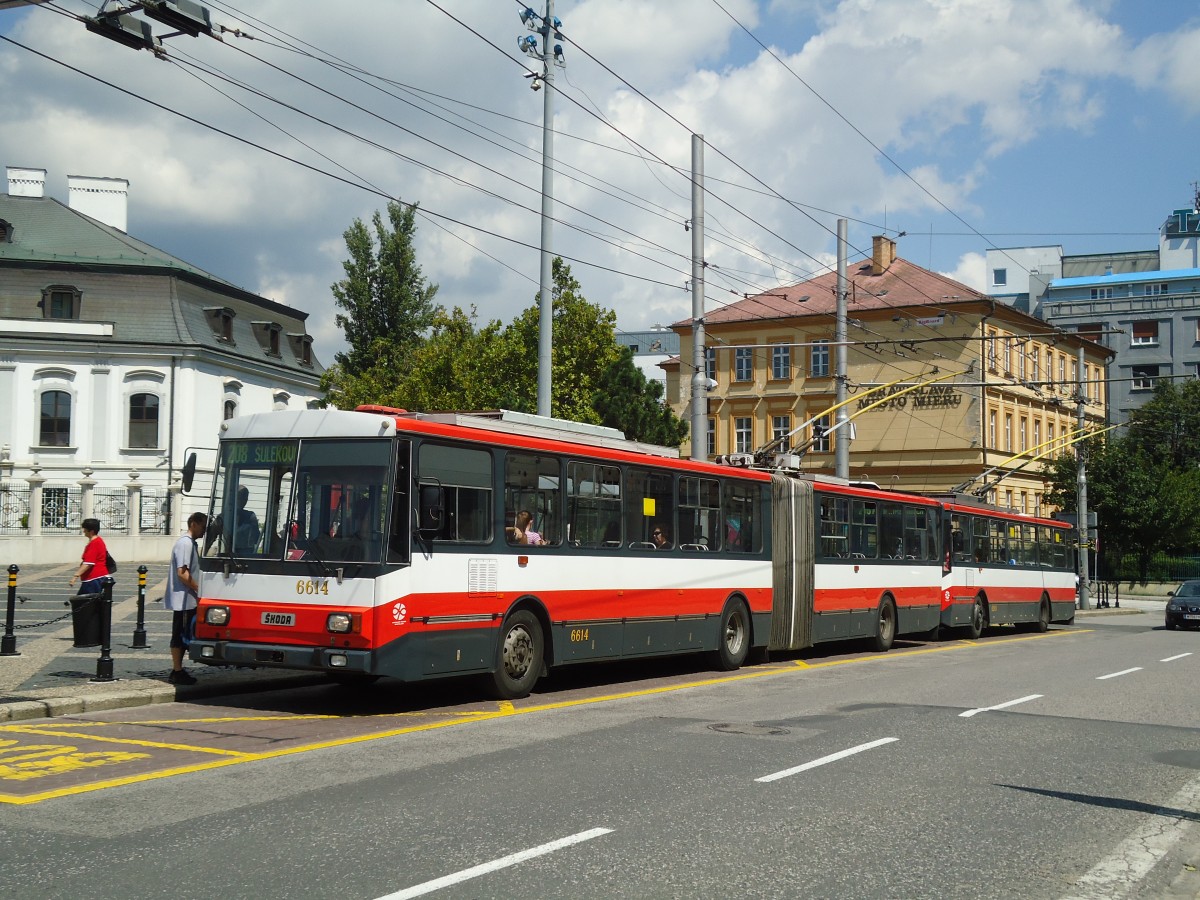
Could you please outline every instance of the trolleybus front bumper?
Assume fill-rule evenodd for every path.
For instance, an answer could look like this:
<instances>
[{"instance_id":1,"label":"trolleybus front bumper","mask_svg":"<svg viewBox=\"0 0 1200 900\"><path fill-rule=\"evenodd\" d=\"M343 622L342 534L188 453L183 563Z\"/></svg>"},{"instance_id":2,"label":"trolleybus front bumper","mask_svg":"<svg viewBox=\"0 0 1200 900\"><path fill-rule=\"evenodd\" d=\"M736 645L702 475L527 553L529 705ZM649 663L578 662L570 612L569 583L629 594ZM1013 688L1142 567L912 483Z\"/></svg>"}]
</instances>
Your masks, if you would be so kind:
<instances>
[{"instance_id":1,"label":"trolleybus front bumper","mask_svg":"<svg viewBox=\"0 0 1200 900\"><path fill-rule=\"evenodd\" d=\"M195 662L213 665L226 665L279 668L313 671L371 674L373 652L366 650L355 650L326 647L306 647L225 641L193 640L190 646L190 659Z\"/></svg>"}]
</instances>

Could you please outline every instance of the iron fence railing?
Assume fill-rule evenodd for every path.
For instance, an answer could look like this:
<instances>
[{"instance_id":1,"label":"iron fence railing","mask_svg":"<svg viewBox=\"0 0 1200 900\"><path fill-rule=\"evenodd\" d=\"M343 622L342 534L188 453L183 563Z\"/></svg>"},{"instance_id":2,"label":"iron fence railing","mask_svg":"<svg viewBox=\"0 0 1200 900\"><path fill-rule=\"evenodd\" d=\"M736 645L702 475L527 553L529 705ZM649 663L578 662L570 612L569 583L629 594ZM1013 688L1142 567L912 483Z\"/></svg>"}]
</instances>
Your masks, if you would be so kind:
<instances>
[{"instance_id":1,"label":"iron fence railing","mask_svg":"<svg viewBox=\"0 0 1200 900\"><path fill-rule=\"evenodd\" d=\"M30 503L30 489L28 484L6 484L0 488L0 534L18 535L28 533L29 527Z\"/></svg>"}]
</instances>

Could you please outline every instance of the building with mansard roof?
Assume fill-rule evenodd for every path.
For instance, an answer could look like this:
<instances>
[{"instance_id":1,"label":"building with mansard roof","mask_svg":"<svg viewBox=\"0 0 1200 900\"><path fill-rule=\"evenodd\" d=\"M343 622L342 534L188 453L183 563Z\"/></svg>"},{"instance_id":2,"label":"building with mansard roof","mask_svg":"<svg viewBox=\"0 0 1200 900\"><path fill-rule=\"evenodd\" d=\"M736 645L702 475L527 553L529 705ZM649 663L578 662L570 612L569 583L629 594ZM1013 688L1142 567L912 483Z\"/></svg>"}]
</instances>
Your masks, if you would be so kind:
<instances>
[{"instance_id":1,"label":"building with mansard roof","mask_svg":"<svg viewBox=\"0 0 1200 900\"><path fill-rule=\"evenodd\" d=\"M945 491L967 485L997 504L1032 513L1042 512L1046 488L1036 464L1021 466L1040 451L1057 449L1076 432L1079 398L1089 427L1105 421L1104 374L1110 351L1088 339L1047 326L1047 322L897 256L895 242L881 236L874 238L872 258L851 263L847 270L847 368L850 426L827 433L836 420L836 355L837 273L832 271L798 284L781 287L705 312L704 323L708 376L717 386L698 400L706 405L708 426L703 457L755 451L770 445L800 451L801 470L833 475L836 441L850 440L850 477L904 490ZM690 421L693 324L691 318L672 325L680 337L680 355L666 364L670 400L677 414ZM978 477L992 467L999 467L985 480Z\"/></svg>"},{"instance_id":2,"label":"building with mansard roof","mask_svg":"<svg viewBox=\"0 0 1200 900\"><path fill-rule=\"evenodd\" d=\"M46 195L46 171L8 167L8 192L0 196L0 501L0 535L39 539L39 561L62 555L55 541L69 539L69 559L78 557L78 527L88 492L91 510L114 539L125 537L179 534L184 524L172 518L169 492L189 451L199 449L200 471L194 494L203 494L211 482L213 454L222 422L235 416L275 409L302 409L318 403L321 368L305 326L307 313L249 292L126 233L127 180L69 176L67 204ZM29 522L30 483L43 493L42 515ZM135 494L140 507L134 524L126 505ZM206 504L198 496L188 499L185 514Z\"/></svg>"}]
</instances>

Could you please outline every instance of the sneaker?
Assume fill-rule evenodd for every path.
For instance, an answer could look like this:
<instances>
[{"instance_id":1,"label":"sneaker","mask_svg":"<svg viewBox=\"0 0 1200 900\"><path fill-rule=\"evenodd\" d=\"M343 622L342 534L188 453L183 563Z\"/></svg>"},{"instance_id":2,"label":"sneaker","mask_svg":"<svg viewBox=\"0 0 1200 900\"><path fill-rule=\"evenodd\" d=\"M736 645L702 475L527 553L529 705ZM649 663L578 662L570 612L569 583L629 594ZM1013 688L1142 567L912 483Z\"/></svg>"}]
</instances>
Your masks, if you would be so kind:
<instances>
[{"instance_id":1,"label":"sneaker","mask_svg":"<svg viewBox=\"0 0 1200 900\"><path fill-rule=\"evenodd\" d=\"M197 679L185 669L171 672L168 679L169 683L176 685L193 685L197 683Z\"/></svg>"}]
</instances>

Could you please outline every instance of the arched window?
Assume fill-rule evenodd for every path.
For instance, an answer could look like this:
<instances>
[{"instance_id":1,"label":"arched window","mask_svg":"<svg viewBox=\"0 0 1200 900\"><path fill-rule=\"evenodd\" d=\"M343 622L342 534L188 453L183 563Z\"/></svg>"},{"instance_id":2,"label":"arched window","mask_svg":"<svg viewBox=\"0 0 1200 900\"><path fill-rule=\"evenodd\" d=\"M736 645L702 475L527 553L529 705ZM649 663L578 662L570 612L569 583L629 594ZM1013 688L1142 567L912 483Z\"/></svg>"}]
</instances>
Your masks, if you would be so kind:
<instances>
[{"instance_id":1,"label":"arched window","mask_svg":"<svg viewBox=\"0 0 1200 900\"><path fill-rule=\"evenodd\" d=\"M231 399L227 399L224 401L223 412L223 420L226 421L230 420L236 416L237 406L237 402Z\"/></svg>"},{"instance_id":2,"label":"arched window","mask_svg":"<svg viewBox=\"0 0 1200 900\"><path fill-rule=\"evenodd\" d=\"M50 447L66 447L70 445L71 396L67 391L49 390L42 393L41 398L39 437L39 446Z\"/></svg>"},{"instance_id":3,"label":"arched window","mask_svg":"<svg viewBox=\"0 0 1200 900\"><path fill-rule=\"evenodd\" d=\"M156 449L159 445L159 399L156 395L148 393L139 393L131 396L129 410L129 448L134 449Z\"/></svg>"}]
</instances>

